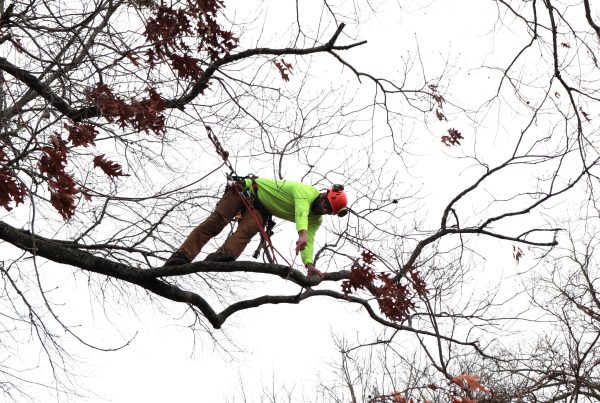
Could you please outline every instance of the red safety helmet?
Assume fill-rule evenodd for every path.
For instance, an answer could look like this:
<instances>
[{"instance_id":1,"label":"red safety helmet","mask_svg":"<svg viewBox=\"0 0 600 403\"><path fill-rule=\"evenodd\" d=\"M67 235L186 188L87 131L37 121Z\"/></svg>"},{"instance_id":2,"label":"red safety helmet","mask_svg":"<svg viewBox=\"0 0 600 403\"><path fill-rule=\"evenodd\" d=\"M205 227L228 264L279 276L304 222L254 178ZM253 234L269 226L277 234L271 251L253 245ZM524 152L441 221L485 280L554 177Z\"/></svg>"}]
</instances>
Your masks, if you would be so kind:
<instances>
[{"instance_id":1,"label":"red safety helmet","mask_svg":"<svg viewBox=\"0 0 600 403\"><path fill-rule=\"evenodd\" d=\"M327 194L326 196L330 206L331 206L332 213L337 215L341 217L345 216L348 212L347 207L347 197L344 191L343 185L333 185L333 187L327 190Z\"/></svg>"}]
</instances>

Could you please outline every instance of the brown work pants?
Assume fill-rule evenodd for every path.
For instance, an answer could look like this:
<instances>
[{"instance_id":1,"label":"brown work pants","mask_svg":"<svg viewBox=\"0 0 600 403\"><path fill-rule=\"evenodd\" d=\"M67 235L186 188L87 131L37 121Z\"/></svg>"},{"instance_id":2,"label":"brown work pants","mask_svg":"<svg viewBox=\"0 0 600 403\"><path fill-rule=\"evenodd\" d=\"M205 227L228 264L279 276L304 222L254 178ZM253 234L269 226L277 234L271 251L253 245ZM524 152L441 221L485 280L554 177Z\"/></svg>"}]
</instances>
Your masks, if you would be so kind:
<instances>
[{"instance_id":1,"label":"brown work pants","mask_svg":"<svg viewBox=\"0 0 600 403\"><path fill-rule=\"evenodd\" d=\"M234 217L238 211L242 211L241 218L234 233L229 236L221 247L217 250L218 255L225 257L229 257L233 260L237 259L252 238L259 231L259 227L252 213L253 211L262 226L263 222L262 214L258 210L253 208L251 212L246 209L240 197L232 186L228 186L224 194L214 210L206 220L200 224L191 232L178 251L184 253L191 261L196 257L208 240L218 235L224 228Z\"/></svg>"}]
</instances>

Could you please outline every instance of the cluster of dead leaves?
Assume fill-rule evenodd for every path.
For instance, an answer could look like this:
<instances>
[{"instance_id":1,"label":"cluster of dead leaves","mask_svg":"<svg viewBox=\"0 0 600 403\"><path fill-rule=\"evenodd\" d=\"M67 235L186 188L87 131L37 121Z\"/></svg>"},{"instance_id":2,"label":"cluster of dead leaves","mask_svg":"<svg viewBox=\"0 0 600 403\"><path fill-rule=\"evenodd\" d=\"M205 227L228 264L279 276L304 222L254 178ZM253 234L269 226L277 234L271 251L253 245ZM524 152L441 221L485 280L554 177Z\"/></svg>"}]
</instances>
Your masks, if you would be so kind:
<instances>
[{"instance_id":1,"label":"cluster of dead leaves","mask_svg":"<svg viewBox=\"0 0 600 403\"><path fill-rule=\"evenodd\" d=\"M38 166L41 173L47 181L50 193L50 201L52 205L61 215L65 220L70 218L75 214L76 196L83 190L76 183L72 175L66 171L70 149L67 146L67 141L63 140L59 134L56 133L50 136L49 144L41 148L42 153ZM68 140L75 146L86 146L93 144L97 131L93 125L73 123L65 126L69 134ZM94 167L99 167L108 175L112 177L119 176L124 176L120 165L105 159L103 154L93 158ZM84 191L84 196L88 197Z\"/></svg>"},{"instance_id":2,"label":"cluster of dead leaves","mask_svg":"<svg viewBox=\"0 0 600 403\"><path fill-rule=\"evenodd\" d=\"M149 96L140 100L132 99L128 102L114 95L111 89L106 84L98 84L87 91L87 97L92 102L100 109L104 118L111 123L117 123L121 127L130 126L139 131L152 132L159 134L165 131L165 118L163 113L165 109L165 103L161 96L152 88L147 89Z\"/></svg>"},{"instance_id":3,"label":"cluster of dead leaves","mask_svg":"<svg viewBox=\"0 0 600 403\"><path fill-rule=\"evenodd\" d=\"M169 64L180 78L194 79L203 73L202 65L220 60L238 46L238 39L229 31L222 29L216 20L219 12L224 6L223 0L186 0L178 7L162 3L152 11L152 16L147 20L145 28L145 35L151 46L145 53L146 59L150 66L153 67L162 62ZM194 38L193 43L187 38ZM131 60L134 56L129 55Z\"/></svg>"},{"instance_id":4,"label":"cluster of dead leaves","mask_svg":"<svg viewBox=\"0 0 600 403\"><path fill-rule=\"evenodd\" d=\"M460 140L464 139L464 138L461 133L457 130L453 128L449 128L451 129L448 129L448 135L445 135L441 137L441 141L448 147L456 145L460 145Z\"/></svg>"},{"instance_id":5,"label":"cluster of dead leaves","mask_svg":"<svg viewBox=\"0 0 600 403\"><path fill-rule=\"evenodd\" d=\"M349 279L342 282L342 291L347 297L354 291L361 289L367 290L374 294L382 314L386 316L389 320L400 322L407 318L415 306L414 300L416 295L424 296L427 292L426 285L416 270L409 270L407 273L412 281L408 282L404 282L394 279L390 273L376 273L373 267L376 257L370 252L364 251L359 259L355 260L351 269Z\"/></svg>"},{"instance_id":6,"label":"cluster of dead leaves","mask_svg":"<svg viewBox=\"0 0 600 403\"><path fill-rule=\"evenodd\" d=\"M41 148L42 154L38 166L40 171L46 178L50 192L50 201L54 208L66 219L70 218L75 212L75 196L80 192L72 175L66 172L65 168L67 164L68 154L67 143L61 138L59 134L52 134L50 138L49 144Z\"/></svg>"},{"instance_id":7,"label":"cluster of dead leaves","mask_svg":"<svg viewBox=\"0 0 600 403\"><path fill-rule=\"evenodd\" d=\"M8 211L13 209L12 202L15 206L23 202L28 193L26 186L18 178L14 176L12 171L9 168L3 167L0 170L0 205ZM8 156L3 148L7 147L3 144L0 144L0 164L5 165L9 160Z\"/></svg>"},{"instance_id":8,"label":"cluster of dead leaves","mask_svg":"<svg viewBox=\"0 0 600 403\"><path fill-rule=\"evenodd\" d=\"M431 96L436 105L435 112L436 116L439 121L447 121L446 115L444 114L443 107L445 100L439 92L437 84L431 84L428 86L431 91ZM464 139L461 133L457 130L451 127L448 131L448 135L441 136L441 142L448 147L458 145L460 145L460 140Z\"/></svg>"},{"instance_id":9,"label":"cluster of dead leaves","mask_svg":"<svg viewBox=\"0 0 600 403\"><path fill-rule=\"evenodd\" d=\"M54 133L49 136L46 144L41 145L39 149L40 153L37 166L42 179L47 183L50 194L50 203L65 220L70 218L75 214L76 198L80 193L89 200L89 195L79 186L71 173L67 172L67 167L70 155L70 150L75 147L86 147L93 145L98 132L97 127L92 124L71 122L63 125L68 134L67 141L63 139L59 133ZM5 144L0 144L0 162L3 166L0 170L0 206L9 211L15 206L23 202L29 194L29 190L26 186L9 167L11 162L7 153ZM109 177L125 176L120 165L107 159L102 155L98 155L93 158L93 167L99 167Z\"/></svg>"},{"instance_id":10,"label":"cluster of dead leaves","mask_svg":"<svg viewBox=\"0 0 600 403\"><path fill-rule=\"evenodd\" d=\"M50 202L65 220L70 218L75 214L76 198L81 193L89 200L89 195L78 186L72 174L68 173L66 169L70 155L70 150L75 147L86 147L94 145L99 132L97 126L91 123L70 122L64 124L67 134L67 140L63 139L59 133L55 133L49 136L47 144L40 147L41 153L38 164L38 169L43 179L47 182L50 193ZM164 102L158 93L152 89L148 89L149 97L141 100L133 100L126 102L113 95L112 91L104 84L99 84L88 91L88 99L94 103L101 111L104 118L111 123L118 123L121 127L130 126L140 131L160 133L164 130L165 123L163 114L164 108ZM11 202L17 204L23 201L28 192L26 188L11 171L4 167L0 172L0 190L3 194L0 198L0 204L7 210L11 210ZM121 165L109 160L103 154L93 157L93 166L99 168L107 175L111 177L127 176L123 171ZM7 158L3 150L0 154L0 161Z\"/></svg>"},{"instance_id":11,"label":"cluster of dead leaves","mask_svg":"<svg viewBox=\"0 0 600 403\"><path fill-rule=\"evenodd\" d=\"M276 66L280 73L281 77L284 81L289 81L289 73L290 75L292 69L292 65L291 64L286 62L283 58L280 58L280 60L275 59L272 63Z\"/></svg>"}]
</instances>

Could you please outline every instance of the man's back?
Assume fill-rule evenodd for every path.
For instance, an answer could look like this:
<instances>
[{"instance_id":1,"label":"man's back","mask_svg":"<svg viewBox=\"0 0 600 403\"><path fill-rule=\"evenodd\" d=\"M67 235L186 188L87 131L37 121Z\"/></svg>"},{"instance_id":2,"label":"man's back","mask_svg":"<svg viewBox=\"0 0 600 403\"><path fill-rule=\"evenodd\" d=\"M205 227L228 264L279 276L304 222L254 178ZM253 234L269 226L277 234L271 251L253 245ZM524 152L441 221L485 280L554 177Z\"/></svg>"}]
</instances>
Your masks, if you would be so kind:
<instances>
[{"instance_id":1,"label":"man's back","mask_svg":"<svg viewBox=\"0 0 600 403\"><path fill-rule=\"evenodd\" d=\"M312 225L316 224L320 225L322 218L318 215L310 215L310 206L319 195L319 191L312 186L298 182L287 180L278 180L267 178L257 178L256 182L258 186L258 198L261 204L270 212L275 216L295 223L302 229L307 229L309 218ZM246 180L247 186L251 187L251 180Z\"/></svg>"}]
</instances>

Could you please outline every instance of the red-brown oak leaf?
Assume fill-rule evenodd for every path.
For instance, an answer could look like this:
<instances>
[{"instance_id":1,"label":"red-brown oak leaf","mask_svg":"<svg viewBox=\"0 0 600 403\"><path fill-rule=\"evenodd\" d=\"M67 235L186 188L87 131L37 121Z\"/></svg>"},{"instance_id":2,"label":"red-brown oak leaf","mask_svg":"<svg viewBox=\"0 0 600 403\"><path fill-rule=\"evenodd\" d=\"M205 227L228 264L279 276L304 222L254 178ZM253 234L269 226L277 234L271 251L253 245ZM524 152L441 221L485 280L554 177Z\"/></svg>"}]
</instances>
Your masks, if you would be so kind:
<instances>
[{"instance_id":1,"label":"red-brown oak leaf","mask_svg":"<svg viewBox=\"0 0 600 403\"><path fill-rule=\"evenodd\" d=\"M86 147L91 144L91 145L95 145L94 141L98 133L95 125L91 124L84 124L75 122L70 124L65 123L64 126L68 131L69 135L68 134L67 140L71 142L75 146L82 146Z\"/></svg>"},{"instance_id":2,"label":"red-brown oak leaf","mask_svg":"<svg viewBox=\"0 0 600 403\"><path fill-rule=\"evenodd\" d=\"M125 176L130 176L122 172L122 166L115 162L105 159L105 154L100 154L102 155L95 156L93 160L94 167L99 167L107 175L112 177Z\"/></svg>"},{"instance_id":3,"label":"red-brown oak leaf","mask_svg":"<svg viewBox=\"0 0 600 403\"><path fill-rule=\"evenodd\" d=\"M25 185L12 175L11 171L5 168L0 170L0 205L8 211L12 210L11 203L14 202L15 206L23 202L28 193Z\"/></svg>"}]
</instances>

